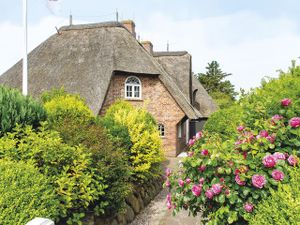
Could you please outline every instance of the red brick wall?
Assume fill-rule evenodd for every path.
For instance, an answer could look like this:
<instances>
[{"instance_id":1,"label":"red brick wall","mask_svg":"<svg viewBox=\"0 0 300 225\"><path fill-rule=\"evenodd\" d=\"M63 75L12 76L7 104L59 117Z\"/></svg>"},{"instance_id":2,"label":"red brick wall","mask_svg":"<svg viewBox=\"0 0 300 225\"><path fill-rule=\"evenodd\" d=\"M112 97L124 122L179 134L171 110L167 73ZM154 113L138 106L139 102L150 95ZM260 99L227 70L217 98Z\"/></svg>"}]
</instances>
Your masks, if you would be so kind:
<instances>
[{"instance_id":1,"label":"red brick wall","mask_svg":"<svg viewBox=\"0 0 300 225\"><path fill-rule=\"evenodd\" d=\"M152 76L141 75L137 76L141 81L142 85L142 100L127 100L134 105L142 106L146 100L147 104L147 109L154 117L158 123L164 124L165 128L165 135L162 139L163 146L166 156L175 156L183 150L182 140L185 140L185 131L181 133L183 138L179 139L177 133L177 125L182 119L185 115L184 113L164 86L161 82L157 76ZM125 99L124 93L125 82L126 78L131 75L119 74L115 74L112 78L108 92L103 104L103 106L100 112L100 115L103 115L109 106L117 100L120 99Z\"/></svg>"}]
</instances>

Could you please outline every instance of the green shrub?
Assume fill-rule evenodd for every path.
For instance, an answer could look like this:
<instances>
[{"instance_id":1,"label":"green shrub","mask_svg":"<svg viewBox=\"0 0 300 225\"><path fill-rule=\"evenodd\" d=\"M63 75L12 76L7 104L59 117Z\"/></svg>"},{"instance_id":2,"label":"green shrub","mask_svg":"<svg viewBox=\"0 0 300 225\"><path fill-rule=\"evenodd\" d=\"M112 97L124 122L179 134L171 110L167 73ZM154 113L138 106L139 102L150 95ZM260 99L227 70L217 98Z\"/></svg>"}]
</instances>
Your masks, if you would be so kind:
<instances>
[{"instance_id":1,"label":"green shrub","mask_svg":"<svg viewBox=\"0 0 300 225\"><path fill-rule=\"evenodd\" d=\"M48 178L42 174L33 166L20 161L18 163L6 160L0 160L0 212L0 224L11 225L22 225L35 218L36 217L42 217L49 218L53 220L57 220L59 213L59 202L56 198L53 186L51 186Z\"/></svg>"},{"instance_id":2,"label":"green shrub","mask_svg":"<svg viewBox=\"0 0 300 225\"><path fill-rule=\"evenodd\" d=\"M157 176L160 172L160 164L163 158L163 155L161 149L161 142L157 128L156 123L154 119L145 109L141 108L135 108L130 104L123 101L119 101L114 104L107 110L106 114L103 119L105 121L114 121L117 127L119 123L127 128L130 136L130 140L132 144L131 148L128 150L127 154L129 158L129 163L132 168L133 172L133 180L137 180L141 182L146 179L150 179L154 176Z\"/></svg>"},{"instance_id":3,"label":"green shrub","mask_svg":"<svg viewBox=\"0 0 300 225\"><path fill-rule=\"evenodd\" d=\"M225 109L219 110L212 114L207 121L204 128L207 131L211 133L215 133L219 134L222 138L226 139L227 138L233 137L238 134L237 133L236 127L241 123L242 109L239 105L234 104L234 105Z\"/></svg>"},{"instance_id":4,"label":"green shrub","mask_svg":"<svg viewBox=\"0 0 300 225\"><path fill-rule=\"evenodd\" d=\"M17 90L12 89L4 86L0 86L0 137L6 132L10 131L18 124L27 125L31 125L35 128L39 125L40 121L46 120L46 113L42 105L36 101L29 97L24 96Z\"/></svg>"},{"instance_id":5,"label":"green shrub","mask_svg":"<svg viewBox=\"0 0 300 225\"><path fill-rule=\"evenodd\" d=\"M264 201L259 204L256 209L254 215L250 219L249 224L252 225L260 224L261 225L270 225L268 224L277 225L283 225L281 224L289 225L300 224L300 173L299 169L291 171L291 178L290 183L286 184L279 185L278 191L271 190L271 195Z\"/></svg>"},{"instance_id":6,"label":"green shrub","mask_svg":"<svg viewBox=\"0 0 300 225\"><path fill-rule=\"evenodd\" d=\"M130 191L130 186L129 182L130 172L127 159L121 151L119 151L118 145L113 145L111 141L108 137L104 129L100 124L94 123L87 124L77 123L66 118L60 125L60 126L53 128L60 132L63 139L66 143L73 146L76 145L82 145L86 147L86 151L90 153L92 158L91 166L97 170L94 172L103 177L102 183L107 187L103 190L105 194L98 199L94 205L95 205L96 212L107 215L110 215L122 209L125 204L125 199ZM102 202L108 203L99 207L99 205Z\"/></svg>"},{"instance_id":7,"label":"green shrub","mask_svg":"<svg viewBox=\"0 0 300 225\"><path fill-rule=\"evenodd\" d=\"M63 143L58 132L47 130L43 123L38 132L34 131L30 126L24 128L16 127L13 133L8 133L0 139L0 154L1 158L8 158L14 161L30 161L39 168L40 172L47 176L55 187L55 189L61 204L60 216L65 217L70 217L69 223L78 223L77 219L72 222L72 216L76 218L84 216L84 213L88 208L92 204L103 195L105 186L102 181L103 179L92 165L91 153L90 155L83 146L78 146L72 147Z\"/></svg>"},{"instance_id":8,"label":"green shrub","mask_svg":"<svg viewBox=\"0 0 300 225\"><path fill-rule=\"evenodd\" d=\"M84 123L88 122L93 119L94 119L92 111L89 108L85 103L83 99L76 95L67 94L62 90L57 90L55 89L51 92L47 92L43 94L42 98L44 102L44 106L47 112L48 117L48 121L52 124L56 124L58 127L60 122L67 118L71 119L79 123Z\"/></svg>"}]
</instances>

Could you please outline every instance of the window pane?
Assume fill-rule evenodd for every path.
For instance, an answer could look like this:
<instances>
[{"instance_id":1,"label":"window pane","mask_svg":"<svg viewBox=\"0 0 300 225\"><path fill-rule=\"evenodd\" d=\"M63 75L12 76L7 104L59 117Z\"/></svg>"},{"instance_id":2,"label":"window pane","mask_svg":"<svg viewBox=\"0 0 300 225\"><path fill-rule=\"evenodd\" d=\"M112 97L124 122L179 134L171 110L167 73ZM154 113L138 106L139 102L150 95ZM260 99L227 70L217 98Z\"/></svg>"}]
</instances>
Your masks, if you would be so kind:
<instances>
[{"instance_id":1,"label":"window pane","mask_svg":"<svg viewBox=\"0 0 300 225\"><path fill-rule=\"evenodd\" d=\"M140 84L140 82L138 78L134 77L130 77L126 80L126 84Z\"/></svg>"},{"instance_id":2,"label":"window pane","mask_svg":"<svg viewBox=\"0 0 300 225\"><path fill-rule=\"evenodd\" d=\"M126 85L126 97L132 97L132 86L128 85L127 87Z\"/></svg>"},{"instance_id":3,"label":"window pane","mask_svg":"<svg viewBox=\"0 0 300 225\"><path fill-rule=\"evenodd\" d=\"M134 97L139 98L140 96L140 90L139 92L140 88L139 86L134 86Z\"/></svg>"}]
</instances>

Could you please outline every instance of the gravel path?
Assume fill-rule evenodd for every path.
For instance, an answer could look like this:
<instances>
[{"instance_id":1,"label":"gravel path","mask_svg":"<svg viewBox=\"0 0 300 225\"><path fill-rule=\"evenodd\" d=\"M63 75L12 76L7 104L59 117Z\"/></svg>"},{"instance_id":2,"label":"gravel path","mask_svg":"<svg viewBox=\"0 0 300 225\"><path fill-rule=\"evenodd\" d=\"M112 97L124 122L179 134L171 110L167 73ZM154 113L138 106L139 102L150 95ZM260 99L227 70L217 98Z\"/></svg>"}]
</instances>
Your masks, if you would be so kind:
<instances>
[{"instance_id":1,"label":"gravel path","mask_svg":"<svg viewBox=\"0 0 300 225\"><path fill-rule=\"evenodd\" d=\"M196 217L188 216L188 211L182 211L175 216L172 215L172 211L167 209L166 204L166 196L168 192L168 189L163 189L150 203L135 219L130 225L201 225L200 216ZM176 168L178 164L179 158L168 158L167 162L166 162L165 166L172 168Z\"/></svg>"}]
</instances>

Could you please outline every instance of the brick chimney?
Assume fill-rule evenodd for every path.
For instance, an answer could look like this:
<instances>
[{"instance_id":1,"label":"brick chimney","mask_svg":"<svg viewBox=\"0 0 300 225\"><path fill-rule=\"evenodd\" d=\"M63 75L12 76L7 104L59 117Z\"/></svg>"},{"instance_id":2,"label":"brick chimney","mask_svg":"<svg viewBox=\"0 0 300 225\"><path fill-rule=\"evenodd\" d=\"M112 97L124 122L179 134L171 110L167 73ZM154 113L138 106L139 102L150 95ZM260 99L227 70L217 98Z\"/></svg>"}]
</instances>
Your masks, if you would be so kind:
<instances>
[{"instance_id":1,"label":"brick chimney","mask_svg":"<svg viewBox=\"0 0 300 225\"><path fill-rule=\"evenodd\" d=\"M153 44L149 41L141 41L142 46L152 55L153 55Z\"/></svg>"},{"instance_id":2,"label":"brick chimney","mask_svg":"<svg viewBox=\"0 0 300 225\"><path fill-rule=\"evenodd\" d=\"M130 33L136 38L135 25L135 23L131 20L125 20L121 22Z\"/></svg>"}]
</instances>

